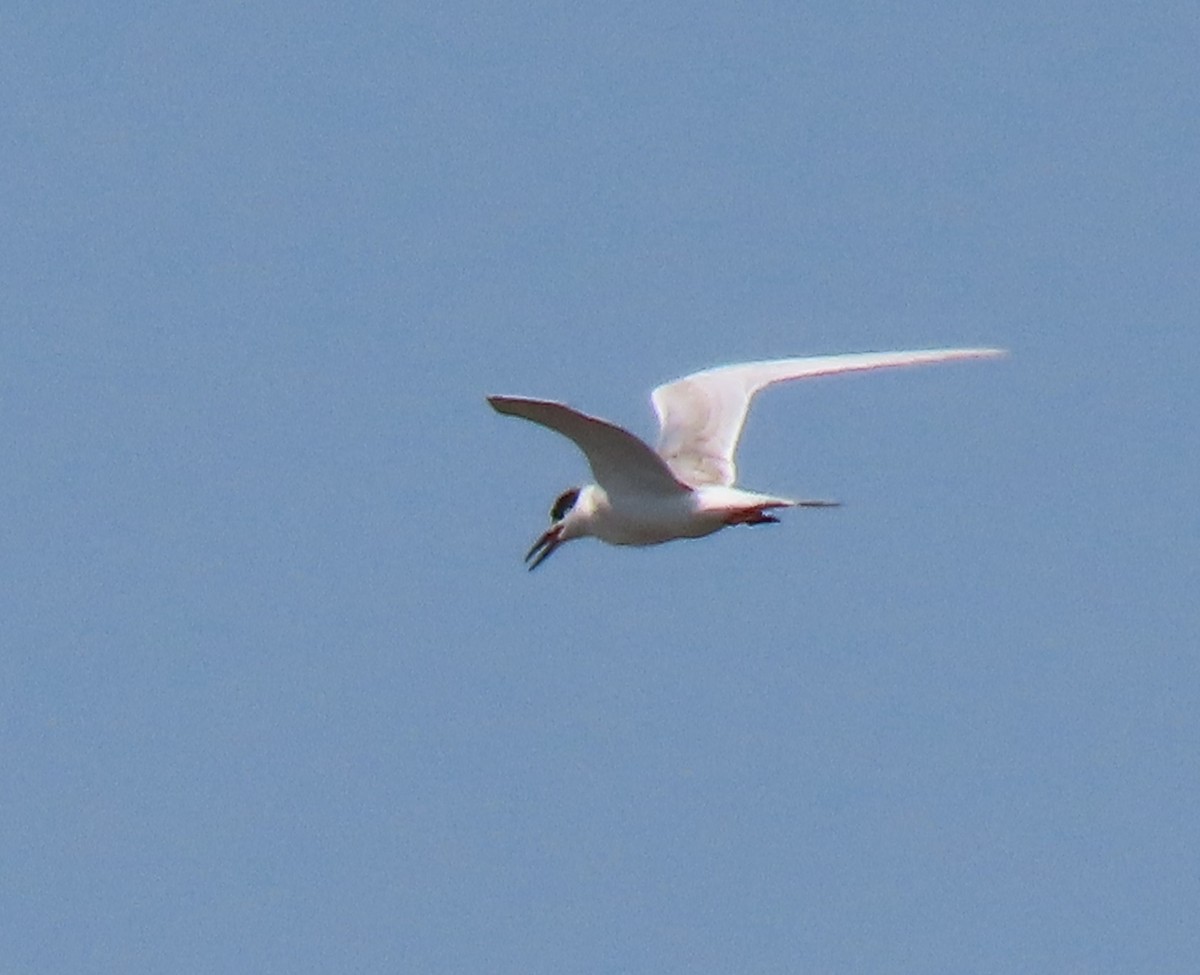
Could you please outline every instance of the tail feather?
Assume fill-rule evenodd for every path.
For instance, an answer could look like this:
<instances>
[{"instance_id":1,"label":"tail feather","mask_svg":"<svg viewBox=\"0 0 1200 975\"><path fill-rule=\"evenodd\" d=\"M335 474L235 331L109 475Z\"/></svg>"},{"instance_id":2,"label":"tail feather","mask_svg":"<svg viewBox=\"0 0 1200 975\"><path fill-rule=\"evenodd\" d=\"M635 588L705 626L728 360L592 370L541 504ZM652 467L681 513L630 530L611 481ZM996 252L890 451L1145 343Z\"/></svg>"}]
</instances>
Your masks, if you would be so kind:
<instances>
[{"instance_id":1,"label":"tail feather","mask_svg":"<svg viewBox=\"0 0 1200 975\"><path fill-rule=\"evenodd\" d=\"M771 497L763 497L755 506L765 509L800 507L809 508L829 508L842 506L840 501L825 499L794 499Z\"/></svg>"},{"instance_id":2,"label":"tail feather","mask_svg":"<svg viewBox=\"0 0 1200 975\"><path fill-rule=\"evenodd\" d=\"M826 500L806 499L795 500L765 497L751 505L741 506L729 511L724 522L728 525L754 525L772 523L776 523L780 520L768 512L778 508L805 507L826 508L839 506L839 502Z\"/></svg>"}]
</instances>

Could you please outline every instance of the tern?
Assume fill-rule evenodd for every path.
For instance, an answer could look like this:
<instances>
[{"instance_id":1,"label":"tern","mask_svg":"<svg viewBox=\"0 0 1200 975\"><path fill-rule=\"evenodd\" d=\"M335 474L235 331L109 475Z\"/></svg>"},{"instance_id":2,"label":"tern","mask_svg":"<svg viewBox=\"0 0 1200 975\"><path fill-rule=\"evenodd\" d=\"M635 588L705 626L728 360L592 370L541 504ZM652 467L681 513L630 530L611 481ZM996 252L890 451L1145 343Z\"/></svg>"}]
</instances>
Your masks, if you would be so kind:
<instances>
[{"instance_id":1,"label":"tern","mask_svg":"<svg viewBox=\"0 0 1200 975\"><path fill-rule=\"evenodd\" d=\"M650 396L661 427L656 450L623 428L557 401L500 395L486 397L497 413L523 418L565 435L581 449L588 462L596 483L571 488L559 495L550 510L551 526L537 539L525 557L531 572L568 540L591 536L613 545L649 546L677 539L703 537L731 525L757 525L779 521L770 511L793 507L835 507L839 502L823 500L795 500L736 488L735 450L754 394L768 386L791 380L878 369L1001 356L1005 351L986 347L908 351L855 353L730 364L698 372L657 387Z\"/></svg>"}]
</instances>

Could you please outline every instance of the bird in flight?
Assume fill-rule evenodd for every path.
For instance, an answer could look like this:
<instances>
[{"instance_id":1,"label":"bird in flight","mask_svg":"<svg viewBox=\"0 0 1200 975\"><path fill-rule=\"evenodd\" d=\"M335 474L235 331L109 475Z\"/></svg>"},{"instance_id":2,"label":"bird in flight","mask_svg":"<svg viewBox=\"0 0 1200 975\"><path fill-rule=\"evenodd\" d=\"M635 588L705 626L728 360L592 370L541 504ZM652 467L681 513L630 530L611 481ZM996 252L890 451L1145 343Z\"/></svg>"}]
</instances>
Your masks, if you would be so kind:
<instances>
[{"instance_id":1,"label":"bird in flight","mask_svg":"<svg viewBox=\"0 0 1200 975\"><path fill-rule=\"evenodd\" d=\"M822 500L796 500L752 492L736 487L735 449L753 396L768 385L802 378L1004 355L1000 349L971 348L846 354L732 364L698 372L657 387L651 397L660 425L657 450L617 425L554 401L500 395L488 396L488 401L498 413L524 418L570 438L587 457L595 482L563 492L550 508L551 527L538 538L524 558L532 571L568 540L591 536L613 545L647 546L682 538L703 537L730 525L755 525L779 521L770 511L792 507L835 507L837 502Z\"/></svg>"}]
</instances>

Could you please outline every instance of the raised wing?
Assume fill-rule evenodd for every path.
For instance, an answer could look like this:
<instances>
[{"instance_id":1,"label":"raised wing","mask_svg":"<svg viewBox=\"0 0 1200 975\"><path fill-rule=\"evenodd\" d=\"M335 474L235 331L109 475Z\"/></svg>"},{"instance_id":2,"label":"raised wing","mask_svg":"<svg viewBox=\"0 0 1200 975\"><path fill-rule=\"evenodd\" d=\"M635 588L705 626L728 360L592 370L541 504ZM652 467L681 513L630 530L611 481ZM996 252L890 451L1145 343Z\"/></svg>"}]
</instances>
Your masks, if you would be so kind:
<instances>
[{"instance_id":1,"label":"raised wing","mask_svg":"<svg viewBox=\"0 0 1200 975\"><path fill-rule=\"evenodd\" d=\"M672 495L686 492L688 488L679 482L662 458L640 439L614 424L579 412L559 402L505 396L489 396L488 401L497 412L526 419L560 433L575 442L586 456L596 481L610 495L633 494L649 494Z\"/></svg>"},{"instance_id":2,"label":"raised wing","mask_svg":"<svg viewBox=\"0 0 1200 975\"><path fill-rule=\"evenodd\" d=\"M709 484L732 485L737 477L734 456L740 434L753 396L764 387L778 382L843 373L966 359L997 357L1006 353L999 349L976 348L845 354L736 364L699 372L654 389L652 399L661 426L658 452L678 479L694 487Z\"/></svg>"}]
</instances>

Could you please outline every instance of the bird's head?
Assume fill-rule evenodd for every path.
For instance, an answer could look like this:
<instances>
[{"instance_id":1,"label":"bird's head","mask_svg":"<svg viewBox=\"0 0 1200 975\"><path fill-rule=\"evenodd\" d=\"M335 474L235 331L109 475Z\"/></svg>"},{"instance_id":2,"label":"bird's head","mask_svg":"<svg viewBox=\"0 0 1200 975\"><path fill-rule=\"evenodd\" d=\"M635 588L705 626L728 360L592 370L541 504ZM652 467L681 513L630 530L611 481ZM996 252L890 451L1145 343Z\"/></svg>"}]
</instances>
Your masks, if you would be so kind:
<instances>
[{"instance_id":1,"label":"bird's head","mask_svg":"<svg viewBox=\"0 0 1200 975\"><path fill-rule=\"evenodd\" d=\"M550 510L551 526L535 542L525 557L525 562L530 562L529 571L533 570L552 554L563 542L587 534L584 524L586 516L578 505L583 488L573 487L558 495Z\"/></svg>"}]
</instances>

